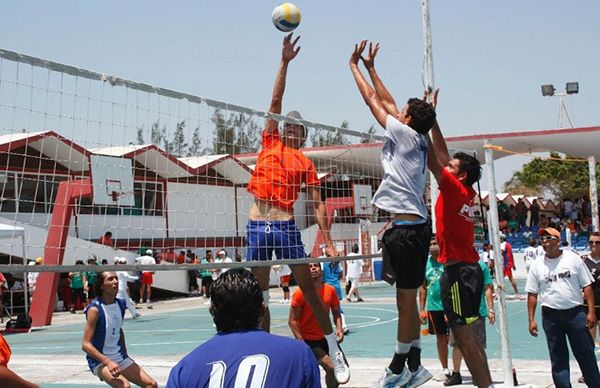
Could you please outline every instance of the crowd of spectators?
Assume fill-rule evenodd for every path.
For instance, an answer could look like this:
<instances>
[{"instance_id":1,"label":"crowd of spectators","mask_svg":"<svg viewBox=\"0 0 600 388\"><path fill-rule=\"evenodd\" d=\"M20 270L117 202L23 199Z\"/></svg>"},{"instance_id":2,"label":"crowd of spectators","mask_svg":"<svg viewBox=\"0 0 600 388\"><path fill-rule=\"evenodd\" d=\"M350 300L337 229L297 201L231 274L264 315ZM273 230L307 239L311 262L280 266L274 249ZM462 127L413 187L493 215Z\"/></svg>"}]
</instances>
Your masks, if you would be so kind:
<instances>
[{"instance_id":1,"label":"crowd of spectators","mask_svg":"<svg viewBox=\"0 0 600 388\"><path fill-rule=\"evenodd\" d=\"M556 204L556 208L550 211L545 208L540 200L536 199L530 202L521 197L515 205L499 201L498 206L499 227L501 231L519 252L529 245L529 240L537 237L537 231L541 228L552 227L560 231L564 241L567 241L567 230L570 235L571 248L579 250L584 250L588 248L588 238L592 230L591 202L588 195L573 199L566 197Z\"/></svg>"}]
</instances>

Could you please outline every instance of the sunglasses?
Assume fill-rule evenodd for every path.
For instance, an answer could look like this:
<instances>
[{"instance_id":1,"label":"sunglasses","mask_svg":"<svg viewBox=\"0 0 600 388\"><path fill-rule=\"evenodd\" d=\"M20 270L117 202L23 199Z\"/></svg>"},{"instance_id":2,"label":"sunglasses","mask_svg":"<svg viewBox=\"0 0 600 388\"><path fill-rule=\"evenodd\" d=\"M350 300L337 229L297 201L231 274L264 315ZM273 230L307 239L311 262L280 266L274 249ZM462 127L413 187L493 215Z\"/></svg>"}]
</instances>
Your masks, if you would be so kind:
<instances>
[{"instance_id":1,"label":"sunglasses","mask_svg":"<svg viewBox=\"0 0 600 388\"><path fill-rule=\"evenodd\" d=\"M543 241L548 241L557 240L560 238L553 236L549 236L548 235L540 237L540 240Z\"/></svg>"},{"instance_id":2,"label":"sunglasses","mask_svg":"<svg viewBox=\"0 0 600 388\"><path fill-rule=\"evenodd\" d=\"M596 240L594 241L589 241L589 245L591 246L596 245L600 245L600 240Z\"/></svg>"}]
</instances>

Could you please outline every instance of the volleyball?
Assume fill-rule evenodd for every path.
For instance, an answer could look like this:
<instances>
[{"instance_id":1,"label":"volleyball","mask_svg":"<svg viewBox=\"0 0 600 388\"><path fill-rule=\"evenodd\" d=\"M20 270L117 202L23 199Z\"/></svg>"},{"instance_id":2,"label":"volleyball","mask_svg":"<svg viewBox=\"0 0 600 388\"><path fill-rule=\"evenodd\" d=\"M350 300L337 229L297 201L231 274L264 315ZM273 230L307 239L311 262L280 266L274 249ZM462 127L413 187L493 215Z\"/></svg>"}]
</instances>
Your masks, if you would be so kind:
<instances>
[{"instance_id":1,"label":"volleyball","mask_svg":"<svg viewBox=\"0 0 600 388\"><path fill-rule=\"evenodd\" d=\"M301 14L299 8L295 5L291 3L283 3L274 8L272 15L272 21L275 27L279 30L285 32L290 32L294 30L299 24L301 20Z\"/></svg>"}]
</instances>

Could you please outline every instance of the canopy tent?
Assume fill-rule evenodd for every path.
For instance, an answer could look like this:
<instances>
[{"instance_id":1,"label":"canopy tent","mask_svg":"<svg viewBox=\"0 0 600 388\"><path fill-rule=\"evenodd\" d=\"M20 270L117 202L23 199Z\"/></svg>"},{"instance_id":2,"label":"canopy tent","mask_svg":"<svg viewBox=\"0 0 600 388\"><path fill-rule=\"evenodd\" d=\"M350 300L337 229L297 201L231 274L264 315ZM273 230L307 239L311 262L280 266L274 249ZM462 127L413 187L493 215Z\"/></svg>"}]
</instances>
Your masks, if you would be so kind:
<instances>
[{"instance_id":1,"label":"canopy tent","mask_svg":"<svg viewBox=\"0 0 600 388\"><path fill-rule=\"evenodd\" d=\"M25 229L22 227L0 223L0 239L11 239L17 237L21 237L21 242L23 253L23 263L26 264L26 260L25 241ZM27 272L24 275L24 294L25 312L28 313L28 295ZM9 264L12 264L12 256L11 254Z\"/></svg>"}]
</instances>

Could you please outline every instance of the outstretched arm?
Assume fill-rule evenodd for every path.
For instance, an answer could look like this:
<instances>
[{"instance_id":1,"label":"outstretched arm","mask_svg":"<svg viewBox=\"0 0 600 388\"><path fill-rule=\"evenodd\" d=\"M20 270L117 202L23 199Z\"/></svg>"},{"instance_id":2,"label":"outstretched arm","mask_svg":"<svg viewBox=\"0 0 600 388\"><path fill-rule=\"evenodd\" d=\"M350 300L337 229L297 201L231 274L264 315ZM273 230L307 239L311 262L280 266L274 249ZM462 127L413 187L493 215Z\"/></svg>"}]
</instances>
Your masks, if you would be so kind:
<instances>
[{"instance_id":1,"label":"outstretched arm","mask_svg":"<svg viewBox=\"0 0 600 388\"><path fill-rule=\"evenodd\" d=\"M374 47L372 41L369 45L369 51L367 57L361 57L370 77L377 95L387 113L395 117L400 113L397 107L396 103L391 94L384 85L375 69L374 60L377 53L380 47L378 42Z\"/></svg>"},{"instance_id":2,"label":"outstretched arm","mask_svg":"<svg viewBox=\"0 0 600 388\"><path fill-rule=\"evenodd\" d=\"M355 49L350 58L350 68L358 88L364 100L369 107L373 115L377 121L382 127L386 127L387 112L372 86L368 83L364 76L358 67L358 63L365 48L367 41L363 40L360 44L355 45Z\"/></svg>"},{"instance_id":3,"label":"outstretched arm","mask_svg":"<svg viewBox=\"0 0 600 388\"><path fill-rule=\"evenodd\" d=\"M294 59L300 50L300 47L295 47L300 37L299 36L292 41L292 37L293 33L289 33L283 40L282 55L273 90L271 103L269 108L269 112L279 114L281 114L282 108L282 101L286 83L287 70L289 62ZM278 122L268 118L265 130L269 133L275 133L278 129Z\"/></svg>"},{"instance_id":4,"label":"outstretched arm","mask_svg":"<svg viewBox=\"0 0 600 388\"><path fill-rule=\"evenodd\" d=\"M431 130L432 144L434 148L435 153L439 162L442 166L446 166L451 159L447 147L445 140L443 136L438 122L437 117ZM433 94L431 103L434 109L436 109L438 99L439 89L437 89ZM427 92L425 94L425 100L428 96Z\"/></svg>"}]
</instances>

